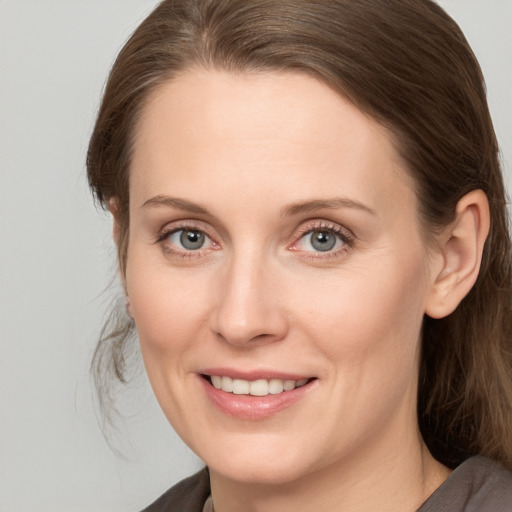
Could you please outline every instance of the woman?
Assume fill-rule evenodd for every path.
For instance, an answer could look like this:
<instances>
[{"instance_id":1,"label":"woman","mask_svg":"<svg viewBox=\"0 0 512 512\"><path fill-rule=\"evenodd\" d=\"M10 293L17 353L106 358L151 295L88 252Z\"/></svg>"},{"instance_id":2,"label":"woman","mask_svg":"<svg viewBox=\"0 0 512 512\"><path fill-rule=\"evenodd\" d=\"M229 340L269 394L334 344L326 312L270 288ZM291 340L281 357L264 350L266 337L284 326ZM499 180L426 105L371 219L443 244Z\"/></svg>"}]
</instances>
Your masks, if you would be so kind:
<instances>
[{"instance_id":1,"label":"woman","mask_svg":"<svg viewBox=\"0 0 512 512\"><path fill-rule=\"evenodd\" d=\"M96 352L95 369L101 386L104 368L112 368L123 379L123 352L135 326L147 372L162 410L181 437L205 462L208 469L174 487L146 510L151 511L317 510L323 508L351 511L510 510L512 503L512 450L512 374L510 348L510 244L497 145L487 107L481 71L458 26L431 0L261 0L166 0L139 27L120 53L109 78L88 153L89 180L97 200L111 211L130 321L106 328Z\"/></svg>"}]
</instances>

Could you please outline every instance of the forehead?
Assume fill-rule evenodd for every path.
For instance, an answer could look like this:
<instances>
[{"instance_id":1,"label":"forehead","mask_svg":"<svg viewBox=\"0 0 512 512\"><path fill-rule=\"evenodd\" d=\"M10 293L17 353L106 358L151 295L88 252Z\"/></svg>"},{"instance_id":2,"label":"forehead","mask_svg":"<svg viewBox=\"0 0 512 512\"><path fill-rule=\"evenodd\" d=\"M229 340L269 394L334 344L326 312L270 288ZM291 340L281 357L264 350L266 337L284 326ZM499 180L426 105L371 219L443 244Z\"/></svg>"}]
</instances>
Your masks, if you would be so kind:
<instances>
[{"instance_id":1,"label":"forehead","mask_svg":"<svg viewBox=\"0 0 512 512\"><path fill-rule=\"evenodd\" d=\"M192 186L196 198L209 202L215 192L242 191L270 199L278 191L285 191L291 201L300 201L306 196L357 196L377 206L389 194L405 193L411 200L412 183L386 129L361 111L345 98L315 78L299 73L283 72L234 74L220 71L189 70L158 87L147 102L136 130L130 182L132 199L139 204L157 194L189 196Z\"/></svg>"}]
</instances>

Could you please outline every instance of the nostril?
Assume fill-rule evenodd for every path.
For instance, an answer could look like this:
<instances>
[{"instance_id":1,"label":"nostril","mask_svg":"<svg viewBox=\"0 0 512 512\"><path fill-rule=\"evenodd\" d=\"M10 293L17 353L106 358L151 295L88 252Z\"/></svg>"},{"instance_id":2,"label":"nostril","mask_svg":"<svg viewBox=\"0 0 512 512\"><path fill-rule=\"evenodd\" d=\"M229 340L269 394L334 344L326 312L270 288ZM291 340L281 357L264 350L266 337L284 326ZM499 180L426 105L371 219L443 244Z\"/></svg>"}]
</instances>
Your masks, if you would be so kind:
<instances>
[{"instance_id":1,"label":"nostril","mask_svg":"<svg viewBox=\"0 0 512 512\"><path fill-rule=\"evenodd\" d=\"M261 333L263 334L259 334L253 337L252 340L258 340L273 336L271 334Z\"/></svg>"}]
</instances>

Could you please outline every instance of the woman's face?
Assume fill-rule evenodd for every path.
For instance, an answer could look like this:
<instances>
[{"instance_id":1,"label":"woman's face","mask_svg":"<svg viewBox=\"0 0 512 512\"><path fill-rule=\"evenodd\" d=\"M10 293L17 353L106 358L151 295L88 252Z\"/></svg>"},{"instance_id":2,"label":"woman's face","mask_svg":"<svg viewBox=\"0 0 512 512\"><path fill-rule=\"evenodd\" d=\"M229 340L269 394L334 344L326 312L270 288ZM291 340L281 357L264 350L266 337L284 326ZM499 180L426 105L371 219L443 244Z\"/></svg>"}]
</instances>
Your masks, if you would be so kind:
<instances>
[{"instance_id":1,"label":"woman's face","mask_svg":"<svg viewBox=\"0 0 512 512\"><path fill-rule=\"evenodd\" d=\"M417 442L416 403L421 324L433 281L418 218L416 198L411 183L385 129L319 81L297 73L235 74L200 70L184 73L160 87L147 103L136 133L130 181L130 224L126 284L149 378L163 411L184 441L216 472L237 480L280 483L350 460L370 460L372 455L392 457L403 443Z\"/></svg>"}]
</instances>

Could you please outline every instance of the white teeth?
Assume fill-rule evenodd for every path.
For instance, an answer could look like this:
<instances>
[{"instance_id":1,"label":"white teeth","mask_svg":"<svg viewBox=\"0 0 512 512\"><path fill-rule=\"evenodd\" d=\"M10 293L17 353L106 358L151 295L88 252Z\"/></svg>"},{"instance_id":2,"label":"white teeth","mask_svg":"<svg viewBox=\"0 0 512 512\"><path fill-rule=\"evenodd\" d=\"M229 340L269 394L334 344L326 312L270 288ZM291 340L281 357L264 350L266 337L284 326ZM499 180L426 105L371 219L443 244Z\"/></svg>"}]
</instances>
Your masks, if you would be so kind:
<instances>
[{"instance_id":1,"label":"white teeth","mask_svg":"<svg viewBox=\"0 0 512 512\"><path fill-rule=\"evenodd\" d=\"M224 376L221 379L221 389L224 391L229 392L233 392L233 381L230 377Z\"/></svg>"},{"instance_id":2,"label":"white teeth","mask_svg":"<svg viewBox=\"0 0 512 512\"><path fill-rule=\"evenodd\" d=\"M283 384L283 387L285 391L289 391L295 389L296 385L296 381L292 380L285 380Z\"/></svg>"},{"instance_id":3,"label":"white teeth","mask_svg":"<svg viewBox=\"0 0 512 512\"><path fill-rule=\"evenodd\" d=\"M249 381L241 379L235 379L225 376L211 376L212 385L217 389L239 395L266 396L270 394L279 394L285 391L290 391L298 387L304 386L310 379L291 380L271 379L260 379L253 381Z\"/></svg>"},{"instance_id":4,"label":"white teeth","mask_svg":"<svg viewBox=\"0 0 512 512\"><path fill-rule=\"evenodd\" d=\"M233 379L232 386L232 390L233 394L249 394L250 390L250 385L249 381L238 379Z\"/></svg>"},{"instance_id":5,"label":"white teeth","mask_svg":"<svg viewBox=\"0 0 512 512\"><path fill-rule=\"evenodd\" d=\"M284 388L283 381L278 379L271 379L269 382L269 393L272 394L278 394L283 392Z\"/></svg>"},{"instance_id":6,"label":"white teeth","mask_svg":"<svg viewBox=\"0 0 512 512\"><path fill-rule=\"evenodd\" d=\"M250 382L249 394L253 396L265 396L269 394L269 384L268 380L263 379Z\"/></svg>"}]
</instances>

